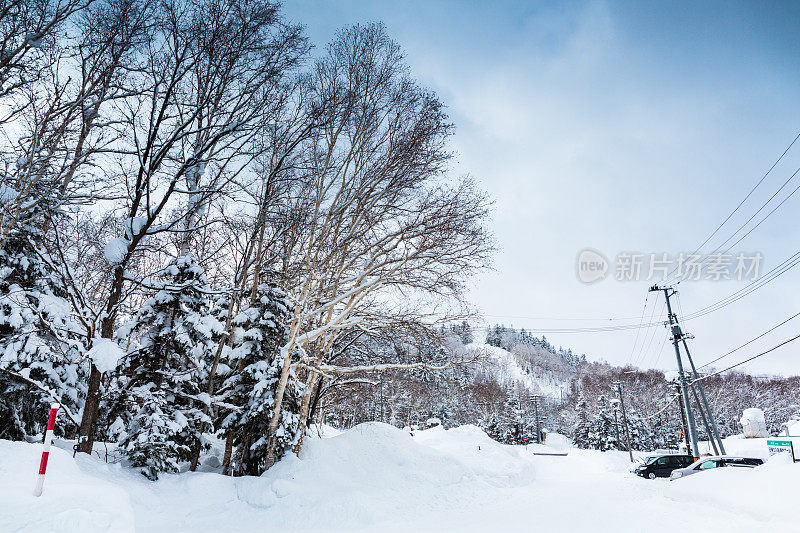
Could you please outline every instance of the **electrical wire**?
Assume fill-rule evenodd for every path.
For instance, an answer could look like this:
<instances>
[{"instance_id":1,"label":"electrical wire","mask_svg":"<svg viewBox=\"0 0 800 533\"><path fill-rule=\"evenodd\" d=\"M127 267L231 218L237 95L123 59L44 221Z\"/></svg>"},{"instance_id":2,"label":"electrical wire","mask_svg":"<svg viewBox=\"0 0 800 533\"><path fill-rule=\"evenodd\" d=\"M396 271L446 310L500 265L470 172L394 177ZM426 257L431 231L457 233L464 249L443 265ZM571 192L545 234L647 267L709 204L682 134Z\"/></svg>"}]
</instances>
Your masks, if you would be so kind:
<instances>
[{"instance_id":1,"label":"electrical wire","mask_svg":"<svg viewBox=\"0 0 800 533\"><path fill-rule=\"evenodd\" d=\"M641 329L636 329L636 336L632 347L631 352L628 358L629 360L633 361L636 348L638 341L640 335ZM644 318L649 301L649 293L646 293L645 301L639 323L640 325L644 322Z\"/></svg>"},{"instance_id":2,"label":"electrical wire","mask_svg":"<svg viewBox=\"0 0 800 533\"><path fill-rule=\"evenodd\" d=\"M752 361L755 359L772 352L783 346L792 342L800 338L800 334L796 336L786 340L775 346L767 350L726 368L722 370L697 378L691 382L694 383L704 380L723 373L727 371Z\"/></svg>"},{"instance_id":3,"label":"electrical wire","mask_svg":"<svg viewBox=\"0 0 800 533\"><path fill-rule=\"evenodd\" d=\"M799 264L800 264L800 252L797 252L786 259L763 276L756 279L746 286L707 306L691 313L683 318L684 321L695 319L723 308L739 300L752 293L773 281Z\"/></svg>"},{"instance_id":4,"label":"electrical wire","mask_svg":"<svg viewBox=\"0 0 800 533\"><path fill-rule=\"evenodd\" d=\"M665 406L655 413L652 414L645 417L640 417L641 420L647 420L655 417L665 411L677 398L677 396L673 396L673 397Z\"/></svg>"},{"instance_id":5,"label":"electrical wire","mask_svg":"<svg viewBox=\"0 0 800 533\"><path fill-rule=\"evenodd\" d=\"M657 334L658 330L654 328L650 336L650 340L646 347L640 354L637 365L643 362L646 355L650 351L653 341ZM666 302L662 302L662 304L659 310L659 317L664 311L666 306ZM654 306L653 313L650 318L651 324L654 318L656 306ZM665 324L662 320L661 325Z\"/></svg>"},{"instance_id":6,"label":"electrical wire","mask_svg":"<svg viewBox=\"0 0 800 533\"><path fill-rule=\"evenodd\" d=\"M713 251L705 255L698 264L703 264L711 257L718 252L759 214L780 192L800 171L800 167L798 167L773 195L745 222L721 244L716 247ZM798 186L782 200L753 227L740 238L725 250L722 254L728 253L731 249L739 243L757 228L779 208L800 189L800 186Z\"/></svg>"},{"instance_id":7,"label":"electrical wire","mask_svg":"<svg viewBox=\"0 0 800 533\"><path fill-rule=\"evenodd\" d=\"M768 170L740 202L714 230L696 248L692 255L700 251L720 230L746 202L752 195L755 191L772 172L797 141L800 137L800 133L798 133L788 146L771 166ZM676 267L668 274L667 278L671 278L678 267Z\"/></svg>"},{"instance_id":8,"label":"electrical wire","mask_svg":"<svg viewBox=\"0 0 800 533\"><path fill-rule=\"evenodd\" d=\"M699 366L698 368L703 368L709 366L714 363L717 362L754 342L797 317L800 316L800 313L797 313L783 321L750 340L741 345L718 357L706 363Z\"/></svg>"}]
</instances>

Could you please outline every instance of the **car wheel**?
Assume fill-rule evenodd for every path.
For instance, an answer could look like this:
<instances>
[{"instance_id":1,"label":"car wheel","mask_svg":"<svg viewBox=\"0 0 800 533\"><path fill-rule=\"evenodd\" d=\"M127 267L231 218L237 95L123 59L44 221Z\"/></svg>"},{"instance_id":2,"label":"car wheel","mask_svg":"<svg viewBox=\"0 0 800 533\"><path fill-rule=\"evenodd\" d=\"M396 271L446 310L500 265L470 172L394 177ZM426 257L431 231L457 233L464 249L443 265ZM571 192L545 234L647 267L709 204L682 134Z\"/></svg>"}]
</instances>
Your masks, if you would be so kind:
<instances>
[{"instance_id":1,"label":"car wheel","mask_svg":"<svg viewBox=\"0 0 800 533\"><path fill-rule=\"evenodd\" d=\"M655 473L652 472L648 474L648 478L652 480L656 478L656 477Z\"/></svg>"}]
</instances>

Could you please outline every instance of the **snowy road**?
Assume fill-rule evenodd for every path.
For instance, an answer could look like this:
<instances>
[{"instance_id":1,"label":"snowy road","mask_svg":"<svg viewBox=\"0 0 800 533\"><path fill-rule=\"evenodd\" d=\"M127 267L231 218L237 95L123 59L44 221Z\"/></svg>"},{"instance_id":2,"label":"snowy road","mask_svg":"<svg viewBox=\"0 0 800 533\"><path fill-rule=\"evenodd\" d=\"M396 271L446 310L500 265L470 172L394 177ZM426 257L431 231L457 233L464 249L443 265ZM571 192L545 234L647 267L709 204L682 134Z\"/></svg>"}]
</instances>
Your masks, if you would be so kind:
<instances>
[{"instance_id":1,"label":"snowy road","mask_svg":"<svg viewBox=\"0 0 800 533\"><path fill-rule=\"evenodd\" d=\"M491 531L736 532L767 530L799 531L798 522L792 518L793 491L780 488L795 485L800 465L771 464L746 472L710 472L676 482L643 480L628 473L630 464L625 453L572 450L567 457L534 456L531 450L497 444L472 425L447 431L440 428L423 432L413 438L399 430L380 424L364 424L334 438L312 439L300 458L285 459L261 478L230 478L209 472L166 476L154 484L133 472L95 459L79 458L77 466L69 454L59 450L54 455L42 499L30 496L38 446L0 441L0 498L6 503L0 512L0 531L220 532L259 531L301 532L378 531L432 531L487 532ZM721 493L716 498L707 497L712 489Z\"/></svg>"}]
</instances>

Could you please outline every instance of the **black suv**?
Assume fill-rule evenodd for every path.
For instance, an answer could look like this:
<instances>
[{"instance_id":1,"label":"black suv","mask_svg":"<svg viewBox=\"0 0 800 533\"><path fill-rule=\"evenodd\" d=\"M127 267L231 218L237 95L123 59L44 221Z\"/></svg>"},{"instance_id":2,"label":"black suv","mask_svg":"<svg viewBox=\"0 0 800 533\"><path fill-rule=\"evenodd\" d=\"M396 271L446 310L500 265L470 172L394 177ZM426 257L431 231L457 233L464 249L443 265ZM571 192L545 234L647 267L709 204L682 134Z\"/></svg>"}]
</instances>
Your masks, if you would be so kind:
<instances>
[{"instance_id":1,"label":"black suv","mask_svg":"<svg viewBox=\"0 0 800 533\"><path fill-rule=\"evenodd\" d=\"M645 461L635 469L635 473L640 476L651 479L658 477L669 478L673 470L686 467L690 465L694 462L694 457L687 455L655 455L646 457Z\"/></svg>"}]
</instances>

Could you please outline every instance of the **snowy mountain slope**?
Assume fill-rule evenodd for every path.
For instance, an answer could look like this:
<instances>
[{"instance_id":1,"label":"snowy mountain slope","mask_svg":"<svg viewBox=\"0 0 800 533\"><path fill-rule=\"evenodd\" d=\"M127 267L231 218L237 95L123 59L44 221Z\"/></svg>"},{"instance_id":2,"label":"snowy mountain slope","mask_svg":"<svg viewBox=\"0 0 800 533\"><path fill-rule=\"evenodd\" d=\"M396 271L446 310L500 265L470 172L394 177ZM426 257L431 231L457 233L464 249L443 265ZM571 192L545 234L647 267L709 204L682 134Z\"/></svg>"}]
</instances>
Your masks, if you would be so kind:
<instances>
[{"instance_id":1,"label":"snowy mountain slope","mask_svg":"<svg viewBox=\"0 0 800 533\"><path fill-rule=\"evenodd\" d=\"M519 357L505 349L487 344L478 344L474 343L464 346L468 354L484 354L486 358L481 361L479 368L488 373L495 376L500 384L507 388L513 388L518 385L526 389L532 394L539 394L559 398L567 393L569 389L569 384L567 380L563 380L543 372L537 373L522 366Z\"/></svg>"}]
</instances>

